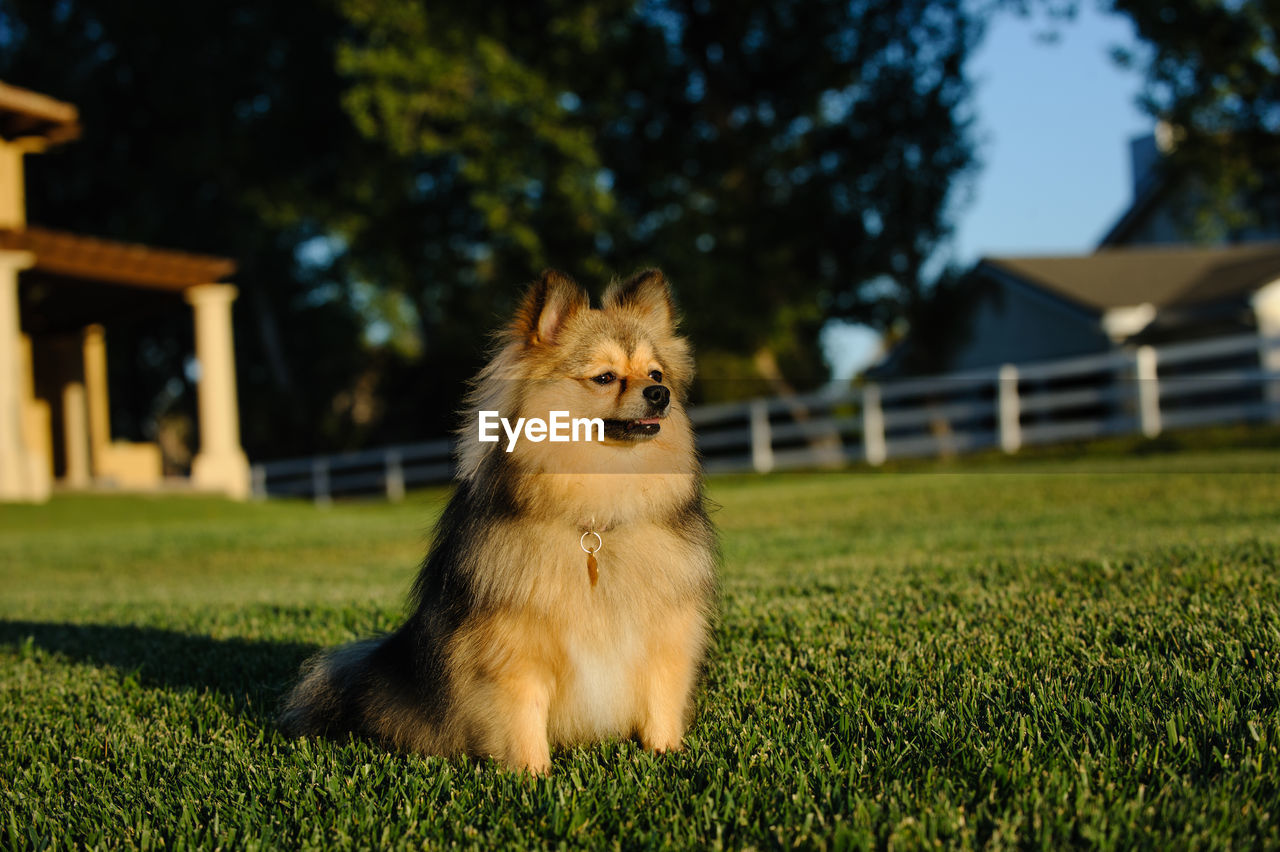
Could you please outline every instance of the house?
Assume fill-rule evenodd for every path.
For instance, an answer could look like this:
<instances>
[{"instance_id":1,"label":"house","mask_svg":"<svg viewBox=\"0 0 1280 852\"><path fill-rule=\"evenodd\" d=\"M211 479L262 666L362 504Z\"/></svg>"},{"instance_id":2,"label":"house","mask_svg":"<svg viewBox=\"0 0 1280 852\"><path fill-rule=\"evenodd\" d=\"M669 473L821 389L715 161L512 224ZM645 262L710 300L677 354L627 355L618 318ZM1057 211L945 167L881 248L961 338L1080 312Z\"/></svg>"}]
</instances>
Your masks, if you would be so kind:
<instances>
[{"instance_id":1,"label":"house","mask_svg":"<svg viewBox=\"0 0 1280 852\"><path fill-rule=\"evenodd\" d=\"M1173 149L1173 132L1161 121L1153 134L1133 139L1130 143L1130 163L1132 200L1128 208L1107 231L1099 242L1100 248L1146 245L1182 244L1188 242L1193 223L1188 220L1187 213L1200 207L1204 200L1203 194L1193 181L1175 179L1159 166L1161 159ZM1280 199L1267 199L1255 204L1256 221L1249 226L1219 236L1217 244L1234 244L1280 240Z\"/></svg>"},{"instance_id":2,"label":"house","mask_svg":"<svg viewBox=\"0 0 1280 852\"><path fill-rule=\"evenodd\" d=\"M249 465L240 444L231 313L237 289L226 281L236 267L227 259L110 241L27 224L25 206L24 157L72 140L80 133L76 107L31 91L0 83L0 501L39 501L47 498L55 481L69 488L109 487L150 490L163 486L160 449L154 444L115 441L110 433L106 338L113 322L141 313L158 304L189 304L194 314L196 356L199 367L198 397L199 451L192 462L189 486L242 498L249 496Z\"/></svg>"},{"instance_id":3,"label":"house","mask_svg":"<svg viewBox=\"0 0 1280 852\"><path fill-rule=\"evenodd\" d=\"M1101 352L1120 346L1162 343L1246 332L1280 335L1280 242L1221 247L1167 246L1104 248L1083 256L983 258L970 274L975 293L967 340L951 355L950 367L955 370L1037 361Z\"/></svg>"},{"instance_id":4,"label":"house","mask_svg":"<svg viewBox=\"0 0 1280 852\"><path fill-rule=\"evenodd\" d=\"M1069 256L983 257L965 277L965 313L956 319L966 326L945 358L946 372L1026 363L1103 352L1120 347L1172 342L1245 332L1280 337L1280 228L1267 215L1260 226L1232 235L1232 244L1192 245L1184 241L1183 211L1194 206L1195 188L1173 182L1156 165L1167 144L1167 133L1132 142L1133 201L1093 253ZM904 375L910 336L867 374L878 379ZM1268 364L1267 368L1280 371L1280 363Z\"/></svg>"}]
</instances>

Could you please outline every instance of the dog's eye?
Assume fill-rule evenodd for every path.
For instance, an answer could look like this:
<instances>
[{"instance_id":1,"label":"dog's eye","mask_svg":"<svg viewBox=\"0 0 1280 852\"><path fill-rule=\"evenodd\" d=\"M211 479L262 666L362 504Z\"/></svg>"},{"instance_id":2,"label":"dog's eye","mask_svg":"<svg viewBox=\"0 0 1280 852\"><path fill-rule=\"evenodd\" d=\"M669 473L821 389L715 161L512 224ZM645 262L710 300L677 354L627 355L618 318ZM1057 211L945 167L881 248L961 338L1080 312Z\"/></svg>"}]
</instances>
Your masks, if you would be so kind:
<instances>
[{"instance_id":1,"label":"dog's eye","mask_svg":"<svg viewBox=\"0 0 1280 852\"><path fill-rule=\"evenodd\" d=\"M600 385L607 385L615 381L616 377L613 372L606 372L597 376L593 377L593 381Z\"/></svg>"},{"instance_id":2,"label":"dog's eye","mask_svg":"<svg viewBox=\"0 0 1280 852\"><path fill-rule=\"evenodd\" d=\"M663 376L662 372L659 370L654 370L649 373L651 379L656 382L661 383Z\"/></svg>"}]
</instances>

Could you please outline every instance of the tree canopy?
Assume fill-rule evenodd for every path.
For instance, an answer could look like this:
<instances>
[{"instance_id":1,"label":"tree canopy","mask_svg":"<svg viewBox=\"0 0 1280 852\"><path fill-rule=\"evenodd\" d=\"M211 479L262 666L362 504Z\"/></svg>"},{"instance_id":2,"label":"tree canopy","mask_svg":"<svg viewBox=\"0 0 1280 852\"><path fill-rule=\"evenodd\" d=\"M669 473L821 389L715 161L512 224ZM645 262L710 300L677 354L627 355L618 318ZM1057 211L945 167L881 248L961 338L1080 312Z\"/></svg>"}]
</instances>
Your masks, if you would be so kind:
<instances>
[{"instance_id":1,"label":"tree canopy","mask_svg":"<svg viewBox=\"0 0 1280 852\"><path fill-rule=\"evenodd\" d=\"M243 293L237 316L246 443L256 456L424 436L444 429L485 346L485 335L539 268L553 264L590 281L656 264L674 281L707 375L726 379L764 370L803 386L824 377L816 339L823 321L845 317L884 326L923 303L931 285L926 264L948 234L959 187L975 167L964 65L982 24L959 0L743 1L429 4L421 0L316 0L294 3L192 0L178 13L160 0L0 0L0 77L78 103L87 132L81 141L31 163L29 185L31 218L47 225L234 256ZM170 326L115 333L140 396L155 395L180 372L183 317ZM707 383L707 396L734 392Z\"/></svg>"},{"instance_id":2,"label":"tree canopy","mask_svg":"<svg viewBox=\"0 0 1280 852\"><path fill-rule=\"evenodd\" d=\"M1171 127L1174 146L1169 165L1178 173L1194 175L1207 190L1205 205L1199 212L1198 230L1205 236L1229 236L1233 230L1259 224L1280 225L1280 82L1280 3L1269 0L1207 0L1203 2L1171 4L1140 0L1112 0L1109 9L1130 18L1147 48L1137 54L1119 51L1116 58L1130 66L1144 65L1146 83L1142 103L1147 112Z\"/></svg>"}]
</instances>

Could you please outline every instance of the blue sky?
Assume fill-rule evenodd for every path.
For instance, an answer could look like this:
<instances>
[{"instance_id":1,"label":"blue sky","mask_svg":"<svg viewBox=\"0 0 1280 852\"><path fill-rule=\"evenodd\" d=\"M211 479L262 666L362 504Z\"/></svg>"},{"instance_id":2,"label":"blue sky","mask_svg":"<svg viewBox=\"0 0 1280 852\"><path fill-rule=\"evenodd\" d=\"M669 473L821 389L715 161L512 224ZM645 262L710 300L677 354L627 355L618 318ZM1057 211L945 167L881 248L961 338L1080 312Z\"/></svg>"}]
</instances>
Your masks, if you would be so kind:
<instances>
[{"instance_id":1,"label":"blue sky","mask_svg":"<svg viewBox=\"0 0 1280 852\"><path fill-rule=\"evenodd\" d=\"M1035 36L1046 29L1045 22L1007 16L997 19L968 69L977 86L976 101L981 157L985 165L976 185L976 199L960 217L956 243L958 261L971 262L985 254L1071 253L1089 251L1130 201L1129 138L1151 132L1152 122L1135 104L1142 82L1140 72L1118 68L1108 53L1113 46L1133 46L1136 40L1126 18L1096 12L1087 2L1076 21L1056 25L1058 41L1047 45Z\"/></svg>"},{"instance_id":2,"label":"blue sky","mask_svg":"<svg viewBox=\"0 0 1280 852\"><path fill-rule=\"evenodd\" d=\"M1042 18L1027 20L1009 14L995 19L968 67L976 86L975 103L979 157L983 163L968 205L961 209L952 254L957 263L968 266L982 256L1089 252L1130 200L1129 139L1151 132L1152 121L1135 106L1142 81L1140 72L1118 68L1109 55L1114 46L1134 46L1135 38L1127 19L1099 13L1086 1L1075 21L1051 25ZM879 341L864 328L831 329L825 340L838 378L852 374L874 356ZM1050 44L1036 37L1051 27L1058 37Z\"/></svg>"}]
</instances>

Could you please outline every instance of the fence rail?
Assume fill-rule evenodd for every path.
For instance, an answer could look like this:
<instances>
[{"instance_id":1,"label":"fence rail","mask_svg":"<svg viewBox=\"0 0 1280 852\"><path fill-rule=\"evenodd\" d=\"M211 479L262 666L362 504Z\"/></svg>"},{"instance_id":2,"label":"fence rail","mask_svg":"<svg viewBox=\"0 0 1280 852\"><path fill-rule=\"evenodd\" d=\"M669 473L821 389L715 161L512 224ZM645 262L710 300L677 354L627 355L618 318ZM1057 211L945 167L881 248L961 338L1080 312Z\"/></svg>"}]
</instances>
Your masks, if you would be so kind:
<instances>
[{"instance_id":1,"label":"fence rail","mask_svg":"<svg viewBox=\"0 0 1280 852\"><path fill-rule=\"evenodd\" d=\"M1065 359L851 387L841 390L702 406L689 411L708 473L844 466L855 462L878 465L893 459L955 454L997 447L1011 454L1026 446L1127 434L1159 435L1163 430L1247 422L1280 422L1280 337L1241 335L1154 347L1145 346ZM253 488L256 496L307 496L324 505L336 495L381 494L394 501L402 498L406 489L448 481L453 474L450 440L437 440L343 454L274 461L253 466Z\"/></svg>"}]
</instances>

